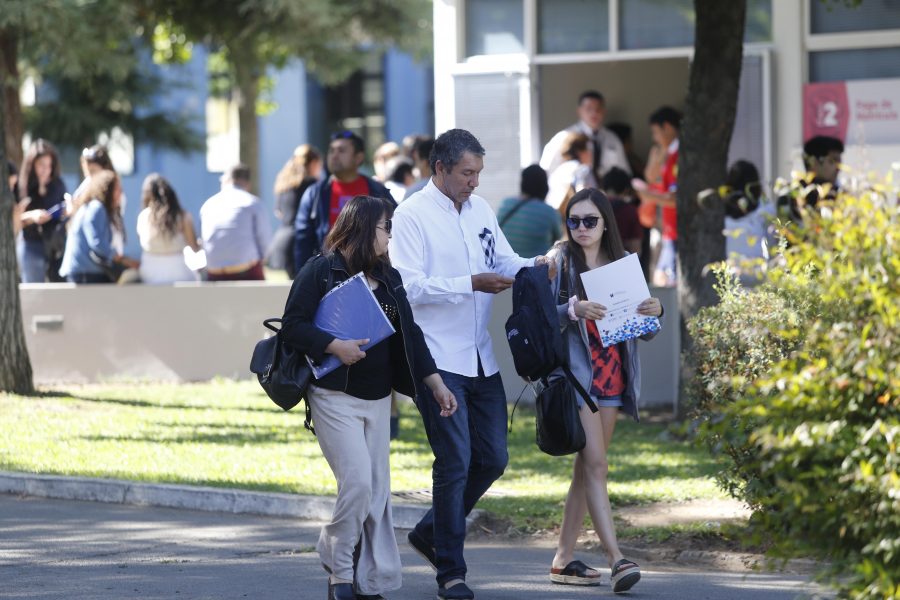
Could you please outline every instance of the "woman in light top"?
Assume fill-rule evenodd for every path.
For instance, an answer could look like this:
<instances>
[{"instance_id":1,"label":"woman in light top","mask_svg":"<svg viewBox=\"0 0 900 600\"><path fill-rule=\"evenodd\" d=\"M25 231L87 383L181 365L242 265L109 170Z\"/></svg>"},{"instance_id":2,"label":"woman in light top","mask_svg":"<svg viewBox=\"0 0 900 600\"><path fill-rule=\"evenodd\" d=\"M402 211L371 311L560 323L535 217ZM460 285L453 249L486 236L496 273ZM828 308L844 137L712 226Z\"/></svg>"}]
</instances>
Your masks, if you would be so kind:
<instances>
[{"instance_id":1,"label":"woman in light top","mask_svg":"<svg viewBox=\"0 0 900 600\"><path fill-rule=\"evenodd\" d=\"M176 194L167 180L157 173L152 173L145 178L142 188L142 210L137 219L137 231L142 251L140 271L141 281L150 284L165 284L180 281L193 281L198 278L185 263L184 250L187 245L195 252L200 250L191 214L181 208Z\"/></svg>"}]
</instances>

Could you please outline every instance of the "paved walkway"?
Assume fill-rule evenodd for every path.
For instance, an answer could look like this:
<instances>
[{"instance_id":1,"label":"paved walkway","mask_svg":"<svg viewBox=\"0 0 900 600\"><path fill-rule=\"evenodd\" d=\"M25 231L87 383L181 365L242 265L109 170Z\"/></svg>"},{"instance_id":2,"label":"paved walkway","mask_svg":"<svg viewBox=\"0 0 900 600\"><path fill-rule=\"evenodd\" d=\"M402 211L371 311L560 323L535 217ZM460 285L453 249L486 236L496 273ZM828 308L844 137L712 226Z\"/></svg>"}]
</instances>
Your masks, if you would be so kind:
<instances>
[{"instance_id":1,"label":"paved walkway","mask_svg":"<svg viewBox=\"0 0 900 600\"><path fill-rule=\"evenodd\" d=\"M203 599L325 600L326 578L314 549L320 523L291 518L39 498L0 493L0 598L39 600ZM572 600L614 596L607 584L597 588L574 588L550 584L545 573L554 549L545 542L532 543L475 537L467 542L466 554L470 568L468 580L480 600ZM635 598L665 598L669 600L791 600L797 597L825 597L804 575L728 573L702 564L688 568L643 561L643 578L628 596ZM435 597L433 572L401 542L404 588L385 595L391 600L427 600ZM600 565L599 556L582 553L581 559Z\"/></svg>"}]
</instances>

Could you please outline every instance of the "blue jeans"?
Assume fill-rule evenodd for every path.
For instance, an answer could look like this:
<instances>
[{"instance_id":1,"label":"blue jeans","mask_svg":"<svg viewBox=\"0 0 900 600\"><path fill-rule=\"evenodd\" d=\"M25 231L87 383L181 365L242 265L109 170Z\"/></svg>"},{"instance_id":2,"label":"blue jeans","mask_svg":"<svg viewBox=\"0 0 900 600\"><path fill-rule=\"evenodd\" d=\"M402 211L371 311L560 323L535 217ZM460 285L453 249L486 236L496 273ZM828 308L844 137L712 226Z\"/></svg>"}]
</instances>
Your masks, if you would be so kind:
<instances>
[{"instance_id":1,"label":"blue jeans","mask_svg":"<svg viewBox=\"0 0 900 600\"><path fill-rule=\"evenodd\" d=\"M37 240L26 240L20 231L16 241L16 250L20 273L22 283L45 283L47 275L47 262L45 254L43 241Z\"/></svg>"},{"instance_id":2,"label":"blue jeans","mask_svg":"<svg viewBox=\"0 0 900 600\"><path fill-rule=\"evenodd\" d=\"M503 473L508 462L506 421L507 417L506 396L499 373L489 376L467 377L439 370L445 384L457 399L458 409L451 417L440 417L440 408L429 391L416 400L435 459L433 466L433 506L414 528L417 534L435 548L437 582L441 585L452 579L465 578L467 570L463 552L466 530L466 517L481 497Z\"/></svg>"}]
</instances>

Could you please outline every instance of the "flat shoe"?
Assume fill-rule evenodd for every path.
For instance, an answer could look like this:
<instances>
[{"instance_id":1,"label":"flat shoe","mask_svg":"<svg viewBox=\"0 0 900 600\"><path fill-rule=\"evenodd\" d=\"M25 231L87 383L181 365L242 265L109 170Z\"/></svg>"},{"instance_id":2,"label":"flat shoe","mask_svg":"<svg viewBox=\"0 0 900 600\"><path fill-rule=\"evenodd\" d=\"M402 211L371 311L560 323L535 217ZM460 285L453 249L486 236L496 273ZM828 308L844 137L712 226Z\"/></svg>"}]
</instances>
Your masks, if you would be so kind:
<instances>
[{"instance_id":1,"label":"flat shoe","mask_svg":"<svg viewBox=\"0 0 900 600\"><path fill-rule=\"evenodd\" d=\"M627 591L639 581L641 577L639 566L635 563L626 559L621 559L612 567L611 576L611 581L614 593L619 593Z\"/></svg>"},{"instance_id":2,"label":"flat shoe","mask_svg":"<svg viewBox=\"0 0 900 600\"><path fill-rule=\"evenodd\" d=\"M563 568L551 568L550 573L550 580L554 583L566 585L589 586L596 586L601 584L601 576L599 571L588 566L581 561L576 560L569 563Z\"/></svg>"},{"instance_id":3,"label":"flat shoe","mask_svg":"<svg viewBox=\"0 0 900 600\"><path fill-rule=\"evenodd\" d=\"M474 600L475 596L473 591L463 582L460 582L448 588L439 585L437 596L437 600Z\"/></svg>"},{"instance_id":4,"label":"flat shoe","mask_svg":"<svg viewBox=\"0 0 900 600\"><path fill-rule=\"evenodd\" d=\"M356 600L356 596L353 590L353 585L350 583L343 583L333 584L329 583L328 588L328 600Z\"/></svg>"},{"instance_id":5,"label":"flat shoe","mask_svg":"<svg viewBox=\"0 0 900 600\"><path fill-rule=\"evenodd\" d=\"M422 537L418 535L414 529L407 534L407 539L412 549L424 559L435 572L437 572L436 559L434 548L427 543Z\"/></svg>"}]
</instances>

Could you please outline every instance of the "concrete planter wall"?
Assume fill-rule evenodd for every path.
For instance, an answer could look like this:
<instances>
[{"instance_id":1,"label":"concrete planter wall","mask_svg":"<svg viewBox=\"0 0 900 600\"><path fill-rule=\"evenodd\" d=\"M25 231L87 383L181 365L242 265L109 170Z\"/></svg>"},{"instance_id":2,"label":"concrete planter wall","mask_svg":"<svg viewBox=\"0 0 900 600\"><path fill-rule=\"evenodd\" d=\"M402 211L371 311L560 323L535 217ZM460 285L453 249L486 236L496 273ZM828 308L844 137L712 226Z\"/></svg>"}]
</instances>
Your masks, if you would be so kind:
<instances>
[{"instance_id":1,"label":"concrete planter wall","mask_svg":"<svg viewBox=\"0 0 900 600\"><path fill-rule=\"evenodd\" d=\"M125 285L24 284L20 286L24 325L36 383L72 382L77 383L124 380L201 381L218 376L241 379L249 378L248 362L255 343L265 335L262 319L282 315L290 283L241 282L237 283L194 283L165 286ZM661 298L668 316L662 332L651 343L640 343L643 368L642 406L669 409L677 396L679 332L677 324L677 297L673 290L657 289L652 292ZM515 400L525 384L515 373L505 338L504 323L511 310L511 292L497 295L490 328L509 400ZM521 401L531 403L531 391L526 391Z\"/></svg>"}]
</instances>

